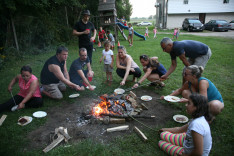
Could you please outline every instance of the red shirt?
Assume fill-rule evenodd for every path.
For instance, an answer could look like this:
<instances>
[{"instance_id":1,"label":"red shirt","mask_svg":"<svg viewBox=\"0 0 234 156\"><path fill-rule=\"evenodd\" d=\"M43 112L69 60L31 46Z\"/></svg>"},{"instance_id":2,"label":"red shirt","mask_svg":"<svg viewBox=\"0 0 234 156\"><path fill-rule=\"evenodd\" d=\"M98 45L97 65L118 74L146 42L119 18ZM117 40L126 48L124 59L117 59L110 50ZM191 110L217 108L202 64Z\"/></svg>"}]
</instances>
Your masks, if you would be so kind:
<instances>
[{"instance_id":1,"label":"red shirt","mask_svg":"<svg viewBox=\"0 0 234 156\"><path fill-rule=\"evenodd\" d=\"M98 34L99 38L104 38L105 31L103 30L101 32L100 30Z\"/></svg>"}]
</instances>

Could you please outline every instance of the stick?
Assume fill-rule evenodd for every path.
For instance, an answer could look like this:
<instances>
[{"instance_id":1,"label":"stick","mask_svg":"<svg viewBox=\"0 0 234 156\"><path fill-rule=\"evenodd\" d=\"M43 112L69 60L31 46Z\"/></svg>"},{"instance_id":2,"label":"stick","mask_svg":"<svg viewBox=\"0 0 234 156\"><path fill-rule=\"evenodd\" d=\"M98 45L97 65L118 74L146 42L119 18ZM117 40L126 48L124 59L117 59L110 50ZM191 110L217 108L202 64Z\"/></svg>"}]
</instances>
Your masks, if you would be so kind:
<instances>
[{"instance_id":1,"label":"stick","mask_svg":"<svg viewBox=\"0 0 234 156\"><path fill-rule=\"evenodd\" d=\"M129 126L127 125L123 125L125 126L121 126L110 128L109 128L105 131L110 132L119 131L128 130L129 128Z\"/></svg>"},{"instance_id":2,"label":"stick","mask_svg":"<svg viewBox=\"0 0 234 156\"><path fill-rule=\"evenodd\" d=\"M8 115L2 115L1 119L0 120L0 127L2 125L7 116Z\"/></svg>"},{"instance_id":3,"label":"stick","mask_svg":"<svg viewBox=\"0 0 234 156\"><path fill-rule=\"evenodd\" d=\"M134 127L134 131L142 138L145 143L148 139L144 134L144 133L139 130L135 125Z\"/></svg>"},{"instance_id":4,"label":"stick","mask_svg":"<svg viewBox=\"0 0 234 156\"><path fill-rule=\"evenodd\" d=\"M128 115L119 115L107 114L103 114L105 113L101 114L101 115L106 116L120 118L128 118L131 116ZM136 118L140 118L151 119L155 118L155 116L146 116L140 115L142 116L138 115L132 115L132 117Z\"/></svg>"}]
</instances>

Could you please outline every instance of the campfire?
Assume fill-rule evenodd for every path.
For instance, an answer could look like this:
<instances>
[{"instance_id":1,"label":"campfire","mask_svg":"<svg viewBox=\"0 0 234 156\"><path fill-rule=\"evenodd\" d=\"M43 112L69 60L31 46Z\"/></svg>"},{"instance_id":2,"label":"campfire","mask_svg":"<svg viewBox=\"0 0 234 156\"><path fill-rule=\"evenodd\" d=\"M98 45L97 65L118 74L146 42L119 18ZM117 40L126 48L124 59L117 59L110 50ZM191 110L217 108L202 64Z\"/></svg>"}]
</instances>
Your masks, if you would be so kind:
<instances>
[{"instance_id":1,"label":"campfire","mask_svg":"<svg viewBox=\"0 0 234 156\"><path fill-rule=\"evenodd\" d=\"M130 103L126 101L124 95L118 95L114 94L110 96L107 95L107 94L103 94L105 95L100 96L101 101L97 105L92 108L92 115L96 117L97 118L101 117L104 115L117 115L115 116L121 115L119 116L127 115L131 114L134 110L134 109Z\"/></svg>"}]
</instances>

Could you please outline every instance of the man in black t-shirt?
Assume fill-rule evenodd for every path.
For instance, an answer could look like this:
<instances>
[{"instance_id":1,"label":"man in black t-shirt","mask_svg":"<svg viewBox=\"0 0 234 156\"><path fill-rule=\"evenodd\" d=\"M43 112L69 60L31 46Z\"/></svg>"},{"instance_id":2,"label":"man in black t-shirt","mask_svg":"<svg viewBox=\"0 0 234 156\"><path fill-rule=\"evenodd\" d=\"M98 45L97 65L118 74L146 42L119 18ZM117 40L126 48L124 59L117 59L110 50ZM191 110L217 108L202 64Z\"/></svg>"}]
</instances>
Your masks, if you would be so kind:
<instances>
[{"instance_id":1,"label":"man in black t-shirt","mask_svg":"<svg viewBox=\"0 0 234 156\"><path fill-rule=\"evenodd\" d=\"M53 56L46 61L41 72L40 78L42 86L43 93L48 96L55 99L62 99L63 97L61 91L65 91L67 89L66 88L65 84L72 88L76 90L84 90L84 87L81 87L75 84L70 81L69 75L67 71L66 62L68 54L68 49L63 46L62 46L57 49L56 54L57 55Z\"/></svg>"},{"instance_id":2,"label":"man in black t-shirt","mask_svg":"<svg viewBox=\"0 0 234 156\"><path fill-rule=\"evenodd\" d=\"M93 45L93 41L95 40L96 34L96 30L93 24L89 21L90 17L90 11L88 10L84 10L82 13L82 19L78 22L76 23L73 29L73 35L74 35L78 36L79 40L79 49L81 48L85 48L87 49L87 53L90 60L90 63L92 63L92 59ZM91 32L93 32L93 36L91 36Z\"/></svg>"},{"instance_id":3,"label":"man in black t-shirt","mask_svg":"<svg viewBox=\"0 0 234 156\"><path fill-rule=\"evenodd\" d=\"M198 41L188 40L178 41L174 41L174 42L169 38L163 38L160 44L163 51L169 53L171 57L171 65L169 69L165 75L161 76L161 80L163 80L167 79L170 74L176 69L177 63L176 59L178 56L185 66L186 67L193 65L202 66L204 69L206 65L212 54L212 53L209 47L205 44ZM184 74L183 77L183 83L185 82L184 78Z\"/></svg>"}]
</instances>

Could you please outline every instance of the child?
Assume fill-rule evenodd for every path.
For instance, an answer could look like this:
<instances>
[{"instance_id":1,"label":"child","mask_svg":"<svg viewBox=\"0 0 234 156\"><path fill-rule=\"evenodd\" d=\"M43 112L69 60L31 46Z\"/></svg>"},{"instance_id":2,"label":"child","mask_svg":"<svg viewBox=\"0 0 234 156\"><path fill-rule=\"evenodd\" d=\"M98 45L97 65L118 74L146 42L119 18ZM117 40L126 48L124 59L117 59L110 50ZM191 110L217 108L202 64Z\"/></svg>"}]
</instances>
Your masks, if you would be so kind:
<instances>
[{"instance_id":1,"label":"child","mask_svg":"<svg viewBox=\"0 0 234 156\"><path fill-rule=\"evenodd\" d=\"M104 44L104 48L105 48L102 52L102 57L100 58L100 62L101 64L103 58L104 60L104 70L106 73L106 84L107 82L109 86L110 86L113 80L112 79L113 64L114 60L113 52L114 51L110 50L110 43L109 41L105 41Z\"/></svg>"},{"instance_id":2,"label":"child","mask_svg":"<svg viewBox=\"0 0 234 156\"><path fill-rule=\"evenodd\" d=\"M149 39L148 31L148 27L146 27L145 34L145 38L147 35Z\"/></svg>"},{"instance_id":3,"label":"child","mask_svg":"<svg viewBox=\"0 0 234 156\"><path fill-rule=\"evenodd\" d=\"M177 40L179 36L179 31L180 33L179 28L177 28L176 39Z\"/></svg>"},{"instance_id":4,"label":"child","mask_svg":"<svg viewBox=\"0 0 234 156\"><path fill-rule=\"evenodd\" d=\"M109 30L107 32L109 41L110 41L111 46L111 50L114 51L115 43L115 39L112 34L111 34Z\"/></svg>"},{"instance_id":5,"label":"child","mask_svg":"<svg viewBox=\"0 0 234 156\"><path fill-rule=\"evenodd\" d=\"M130 22L128 25L129 28L127 29L129 30L128 41L130 46L133 46L133 38L134 30Z\"/></svg>"},{"instance_id":6,"label":"child","mask_svg":"<svg viewBox=\"0 0 234 156\"><path fill-rule=\"evenodd\" d=\"M177 33L177 28L174 29L173 38L172 38L173 40L176 35Z\"/></svg>"},{"instance_id":7,"label":"child","mask_svg":"<svg viewBox=\"0 0 234 156\"><path fill-rule=\"evenodd\" d=\"M105 40L105 38L107 38L106 34L102 27L98 28L100 29L98 35L98 41L101 42L101 49L103 46L103 44Z\"/></svg>"},{"instance_id":8,"label":"child","mask_svg":"<svg viewBox=\"0 0 234 156\"><path fill-rule=\"evenodd\" d=\"M154 34L154 38L158 39L157 38L157 35L156 37L157 32L157 28L155 27L153 30Z\"/></svg>"},{"instance_id":9,"label":"child","mask_svg":"<svg viewBox=\"0 0 234 156\"><path fill-rule=\"evenodd\" d=\"M158 131L162 132L160 135L161 140L158 142L159 147L170 155L197 155L208 156L212 146L212 140L209 123L207 122L211 120L211 116L209 115L207 98L199 94L195 93L195 94L190 94L188 103L186 105L186 110L188 114L192 116L192 118L189 123L181 127L169 128L163 128ZM174 133L181 133L179 134L172 134Z\"/></svg>"}]
</instances>

